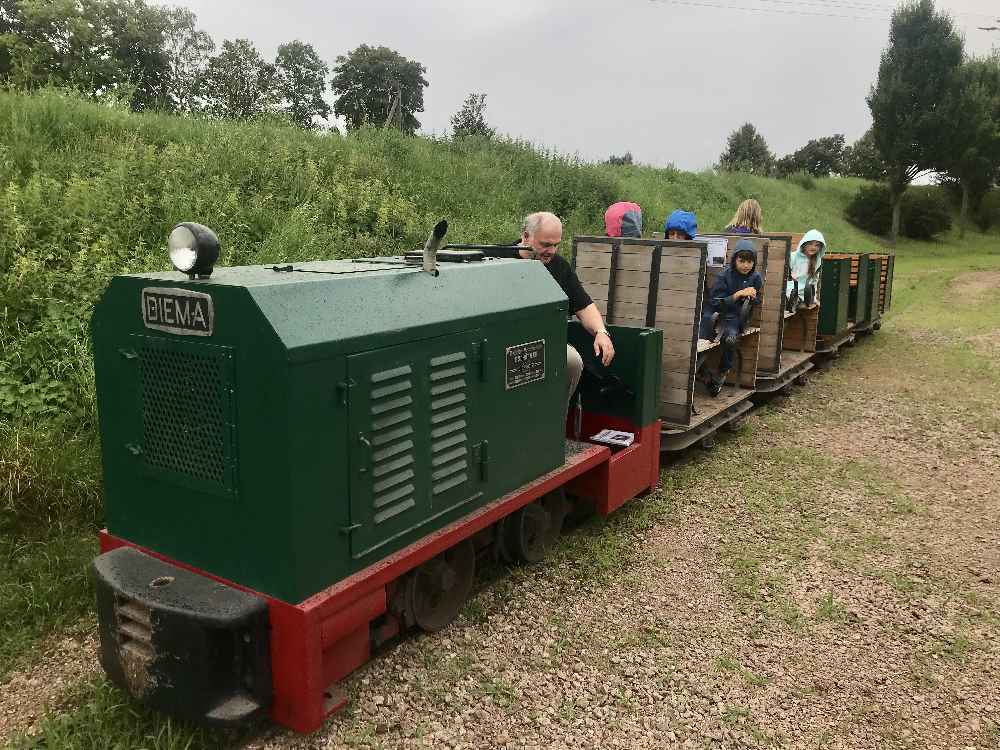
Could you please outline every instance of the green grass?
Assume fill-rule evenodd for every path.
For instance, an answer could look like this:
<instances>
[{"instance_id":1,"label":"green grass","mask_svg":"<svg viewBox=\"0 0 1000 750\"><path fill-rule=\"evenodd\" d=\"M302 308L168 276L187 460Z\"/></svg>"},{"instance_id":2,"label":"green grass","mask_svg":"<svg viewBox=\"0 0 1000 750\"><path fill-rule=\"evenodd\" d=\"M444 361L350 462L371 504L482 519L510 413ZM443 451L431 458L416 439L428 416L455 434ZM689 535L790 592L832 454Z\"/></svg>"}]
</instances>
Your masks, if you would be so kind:
<instances>
[{"instance_id":1,"label":"green grass","mask_svg":"<svg viewBox=\"0 0 1000 750\"><path fill-rule=\"evenodd\" d=\"M204 729L163 717L123 699L123 695L101 677L80 685L65 699L69 708L64 712L51 712L42 720L38 733L32 736L20 735L10 739L12 750L80 750L87 748L110 750L136 750L140 748L155 748L159 750L219 750L238 747L251 730L232 731Z\"/></svg>"},{"instance_id":2,"label":"green grass","mask_svg":"<svg viewBox=\"0 0 1000 750\"><path fill-rule=\"evenodd\" d=\"M12 515L0 512L0 683L14 669L29 665L36 654L34 647L40 640L53 631L74 627L92 611L93 599L87 576L87 566L97 552L96 536L91 531L58 523L15 530Z\"/></svg>"}]
</instances>

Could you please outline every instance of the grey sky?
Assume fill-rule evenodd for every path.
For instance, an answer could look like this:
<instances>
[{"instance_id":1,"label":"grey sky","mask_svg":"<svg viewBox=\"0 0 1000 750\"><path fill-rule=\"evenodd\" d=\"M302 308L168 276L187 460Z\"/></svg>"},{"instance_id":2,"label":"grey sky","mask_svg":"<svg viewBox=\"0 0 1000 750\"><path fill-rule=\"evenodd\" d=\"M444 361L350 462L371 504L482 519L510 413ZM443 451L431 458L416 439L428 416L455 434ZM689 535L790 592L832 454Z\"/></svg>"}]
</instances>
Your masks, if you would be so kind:
<instances>
[{"instance_id":1,"label":"grey sky","mask_svg":"<svg viewBox=\"0 0 1000 750\"><path fill-rule=\"evenodd\" d=\"M469 91L487 92L487 119L502 132L593 161L629 150L642 163L700 169L716 161L729 133L745 121L753 122L780 156L812 139L842 131L850 142L865 132L871 120L864 99L876 74L880 54L887 43L891 4L886 0L632 0L617 3L588 0L493 1L465 0L333 2L286 0L279 6L245 0L172 0L196 12L200 26L220 44L224 39L249 38L266 58L273 59L279 44L296 39L311 43L332 68L335 58L363 43L388 46L426 66L425 112L417 115L424 131L444 132ZM951 11L965 35L967 52L981 55L1000 42L1000 33L975 30L1000 16L998 0L939 0L937 7Z\"/></svg>"}]
</instances>

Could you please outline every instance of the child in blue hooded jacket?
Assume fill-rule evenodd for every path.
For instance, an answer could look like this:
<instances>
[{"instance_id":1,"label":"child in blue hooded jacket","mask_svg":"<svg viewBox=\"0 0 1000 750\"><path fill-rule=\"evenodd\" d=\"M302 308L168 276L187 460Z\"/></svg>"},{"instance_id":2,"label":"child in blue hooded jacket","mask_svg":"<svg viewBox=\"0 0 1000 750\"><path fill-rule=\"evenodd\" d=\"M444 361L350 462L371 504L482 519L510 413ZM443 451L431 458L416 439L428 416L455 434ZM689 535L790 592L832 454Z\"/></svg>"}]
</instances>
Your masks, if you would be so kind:
<instances>
[{"instance_id":1,"label":"child in blue hooded jacket","mask_svg":"<svg viewBox=\"0 0 1000 750\"><path fill-rule=\"evenodd\" d=\"M789 302L789 309L794 311L795 303L794 294L797 289L797 300L810 305L815 302L820 268L826 247L825 238L819 230L811 229L804 234L799 242L796 250L791 254L789 263L790 279L787 283L786 295Z\"/></svg>"},{"instance_id":2,"label":"child in blue hooded jacket","mask_svg":"<svg viewBox=\"0 0 1000 750\"><path fill-rule=\"evenodd\" d=\"M720 372L706 382L711 396L717 396L733 363L734 353L739 344L739 337L745 327L742 312L745 301L749 300L751 306L761 305L762 299L763 277L756 270L756 254L752 241L741 238L735 245L732 261L717 277L703 308L699 338L715 340L714 314L719 313L720 339L723 343L720 361Z\"/></svg>"},{"instance_id":3,"label":"child in blue hooded jacket","mask_svg":"<svg viewBox=\"0 0 1000 750\"><path fill-rule=\"evenodd\" d=\"M664 226L664 235L667 240L693 240L697 233L697 221L694 213L680 209L676 209L670 214L665 221Z\"/></svg>"}]
</instances>

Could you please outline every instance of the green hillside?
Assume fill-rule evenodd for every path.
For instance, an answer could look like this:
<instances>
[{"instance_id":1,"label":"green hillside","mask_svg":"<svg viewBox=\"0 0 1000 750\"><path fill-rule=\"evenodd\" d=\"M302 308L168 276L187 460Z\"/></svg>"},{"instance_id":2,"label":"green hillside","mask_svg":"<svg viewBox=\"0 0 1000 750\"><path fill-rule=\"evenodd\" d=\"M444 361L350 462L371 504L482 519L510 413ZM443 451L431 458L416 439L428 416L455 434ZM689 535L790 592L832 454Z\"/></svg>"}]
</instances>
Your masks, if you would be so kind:
<instances>
[{"instance_id":1,"label":"green hillside","mask_svg":"<svg viewBox=\"0 0 1000 750\"><path fill-rule=\"evenodd\" d=\"M42 512L99 522L99 472L91 364L87 330L91 307L111 274L169 268L163 244L172 225L181 220L198 220L218 230L227 264L395 253L418 245L439 217L449 218L451 241L506 242L518 235L520 217L531 210L550 209L565 217L567 234L602 231L603 210L612 201L628 198L643 205L648 230L660 229L665 215L677 206L697 211L702 231L722 229L740 200L753 195L763 204L766 230L822 229L835 249L874 249L879 241L851 227L842 219L842 208L859 184L856 180L819 180L811 191L791 182L734 174L693 174L670 169L589 165L516 142L450 142L374 130L347 136L308 133L277 123L240 124L149 114L139 115L51 92L34 95L0 93L0 292L3 302L0 324L0 478L5 489L0 502L9 514L35 517Z\"/></svg>"}]
</instances>

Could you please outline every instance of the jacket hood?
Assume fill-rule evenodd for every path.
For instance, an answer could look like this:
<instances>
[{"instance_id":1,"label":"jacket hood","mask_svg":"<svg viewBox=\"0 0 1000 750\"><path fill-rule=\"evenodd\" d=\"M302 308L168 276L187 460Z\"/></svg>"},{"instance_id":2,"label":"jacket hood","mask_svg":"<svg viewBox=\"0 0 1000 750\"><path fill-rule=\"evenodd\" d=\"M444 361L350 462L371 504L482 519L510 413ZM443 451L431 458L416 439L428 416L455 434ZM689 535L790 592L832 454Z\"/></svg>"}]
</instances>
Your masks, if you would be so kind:
<instances>
[{"instance_id":1,"label":"jacket hood","mask_svg":"<svg viewBox=\"0 0 1000 750\"><path fill-rule=\"evenodd\" d=\"M809 242L816 241L821 242L821 247L817 255L817 260L821 259L826 250L826 244L824 236L819 230L811 229L802 236L795 251L801 253L803 245Z\"/></svg>"},{"instance_id":2,"label":"jacket hood","mask_svg":"<svg viewBox=\"0 0 1000 750\"><path fill-rule=\"evenodd\" d=\"M753 265L748 275L752 274L756 271L757 255L753 243L747 239L739 239L734 248L730 265L731 272L736 275L739 275L735 266L735 259L737 254L749 252L753 259Z\"/></svg>"},{"instance_id":3,"label":"jacket hood","mask_svg":"<svg viewBox=\"0 0 1000 750\"><path fill-rule=\"evenodd\" d=\"M623 201L612 204L605 212L605 223L606 235L612 237L642 237L642 215L641 208L637 203Z\"/></svg>"},{"instance_id":4,"label":"jacket hood","mask_svg":"<svg viewBox=\"0 0 1000 750\"><path fill-rule=\"evenodd\" d=\"M692 212L681 210L679 209L672 212L665 221L664 226L664 236L672 230L678 230L686 234L689 239L693 239L697 233L697 224L696 215Z\"/></svg>"}]
</instances>

